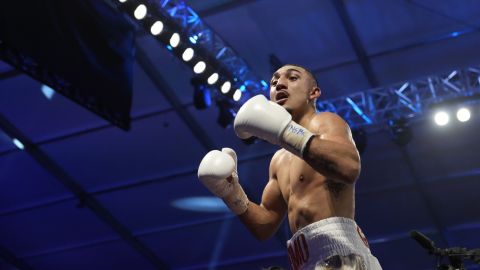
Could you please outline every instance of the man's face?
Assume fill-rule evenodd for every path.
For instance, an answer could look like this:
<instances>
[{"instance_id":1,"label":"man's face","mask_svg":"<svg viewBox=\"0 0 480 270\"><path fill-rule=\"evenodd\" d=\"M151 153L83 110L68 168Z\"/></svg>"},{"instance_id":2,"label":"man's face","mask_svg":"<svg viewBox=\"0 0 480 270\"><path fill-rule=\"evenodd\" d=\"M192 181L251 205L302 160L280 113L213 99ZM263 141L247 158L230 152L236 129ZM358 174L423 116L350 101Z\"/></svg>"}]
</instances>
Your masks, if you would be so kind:
<instances>
[{"instance_id":1,"label":"man's face","mask_svg":"<svg viewBox=\"0 0 480 270\"><path fill-rule=\"evenodd\" d=\"M295 66L287 65L279 69L274 73L270 82L270 100L282 106L290 112L303 107L301 106L309 106L308 103L310 101L309 97L311 90L315 87L309 74L303 68Z\"/></svg>"}]
</instances>

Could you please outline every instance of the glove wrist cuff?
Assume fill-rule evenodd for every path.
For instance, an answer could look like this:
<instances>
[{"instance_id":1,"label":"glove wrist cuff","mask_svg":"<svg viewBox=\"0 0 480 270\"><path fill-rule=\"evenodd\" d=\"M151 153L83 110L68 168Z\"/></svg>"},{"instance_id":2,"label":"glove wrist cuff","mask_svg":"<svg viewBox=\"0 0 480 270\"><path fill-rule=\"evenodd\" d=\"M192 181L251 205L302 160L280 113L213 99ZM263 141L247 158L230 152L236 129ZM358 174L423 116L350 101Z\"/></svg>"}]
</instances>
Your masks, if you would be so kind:
<instances>
[{"instance_id":1,"label":"glove wrist cuff","mask_svg":"<svg viewBox=\"0 0 480 270\"><path fill-rule=\"evenodd\" d=\"M280 145L287 150L298 156L302 158L310 138L314 136L309 130L293 121L291 121L287 126L283 132L281 136Z\"/></svg>"},{"instance_id":2,"label":"glove wrist cuff","mask_svg":"<svg viewBox=\"0 0 480 270\"><path fill-rule=\"evenodd\" d=\"M235 183L232 192L230 193L225 197L223 199L225 203L230 209L231 211L237 215L240 215L246 212L248 208L249 200L241 185L239 183Z\"/></svg>"}]
</instances>

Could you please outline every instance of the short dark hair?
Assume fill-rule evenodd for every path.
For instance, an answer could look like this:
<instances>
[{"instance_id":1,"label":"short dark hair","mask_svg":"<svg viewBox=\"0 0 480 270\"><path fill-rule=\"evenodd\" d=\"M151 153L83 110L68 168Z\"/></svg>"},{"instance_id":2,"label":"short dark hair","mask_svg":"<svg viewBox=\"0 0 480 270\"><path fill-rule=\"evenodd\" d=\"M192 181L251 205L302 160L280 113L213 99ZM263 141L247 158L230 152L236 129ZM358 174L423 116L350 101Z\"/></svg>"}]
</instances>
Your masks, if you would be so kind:
<instances>
[{"instance_id":1,"label":"short dark hair","mask_svg":"<svg viewBox=\"0 0 480 270\"><path fill-rule=\"evenodd\" d=\"M281 66L283 67L288 66L292 66L299 67L306 71L308 75L312 78L315 84L315 86L318 86L318 81L314 74L313 74L311 70L310 70L304 66L296 64L285 64Z\"/></svg>"}]
</instances>

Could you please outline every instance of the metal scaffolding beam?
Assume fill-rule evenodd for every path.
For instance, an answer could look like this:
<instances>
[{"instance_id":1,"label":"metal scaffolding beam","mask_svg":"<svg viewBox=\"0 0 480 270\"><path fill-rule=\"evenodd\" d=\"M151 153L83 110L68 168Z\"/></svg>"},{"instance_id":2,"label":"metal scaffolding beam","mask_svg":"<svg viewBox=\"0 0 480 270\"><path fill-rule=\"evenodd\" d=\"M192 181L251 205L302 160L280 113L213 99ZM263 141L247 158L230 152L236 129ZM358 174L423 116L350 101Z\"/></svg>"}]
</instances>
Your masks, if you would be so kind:
<instances>
[{"instance_id":1,"label":"metal scaffolding beam","mask_svg":"<svg viewBox=\"0 0 480 270\"><path fill-rule=\"evenodd\" d=\"M251 96L255 95L268 88L267 84L262 82L252 71L244 60L216 33L205 23L193 9L188 6L184 0L161 0L159 5L164 13L172 18L188 35L190 40L194 43L200 46L207 51L229 71L232 73L237 82L245 86L245 90Z\"/></svg>"},{"instance_id":2,"label":"metal scaffolding beam","mask_svg":"<svg viewBox=\"0 0 480 270\"><path fill-rule=\"evenodd\" d=\"M149 10L150 18L158 18L166 24L168 29L176 29L175 31L181 33L181 39L191 44L187 46L194 49L196 55L199 55L203 61L224 79L218 81L230 81L233 91L229 91L235 100L233 93L238 89L241 93L240 102L244 101L253 96L265 92L268 88L268 84L257 76L250 68L244 59L243 59L216 33L206 24L192 8L188 6L184 0L137 0L124 3L125 1L110 0L108 2L115 5L132 16L133 8L141 4L147 5ZM174 53L178 57L182 57L180 52L169 45L165 38L156 36L162 43L166 43L168 49ZM146 29L151 27L149 19L147 21L140 24Z\"/></svg>"},{"instance_id":3,"label":"metal scaffolding beam","mask_svg":"<svg viewBox=\"0 0 480 270\"><path fill-rule=\"evenodd\" d=\"M423 115L433 105L451 100L456 100L460 102L466 102L480 98L480 67L470 67L466 68L456 69L449 72L414 80L408 81L387 86L354 93L349 95L324 101L319 101L316 108L320 111L328 111L336 113L343 117L353 128L370 125L377 125L386 123L390 119L403 117L407 119Z\"/></svg>"},{"instance_id":4,"label":"metal scaffolding beam","mask_svg":"<svg viewBox=\"0 0 480 270\"><path fill-rule=\"evenodd\" d=\"M360 39L356 29L355 25L354 25L343 0L333 0L332 2L343 25L353 48L364 73L371 87L379 87L378 81L374 72L367 53Z\"/></svg>"}]
</instances>

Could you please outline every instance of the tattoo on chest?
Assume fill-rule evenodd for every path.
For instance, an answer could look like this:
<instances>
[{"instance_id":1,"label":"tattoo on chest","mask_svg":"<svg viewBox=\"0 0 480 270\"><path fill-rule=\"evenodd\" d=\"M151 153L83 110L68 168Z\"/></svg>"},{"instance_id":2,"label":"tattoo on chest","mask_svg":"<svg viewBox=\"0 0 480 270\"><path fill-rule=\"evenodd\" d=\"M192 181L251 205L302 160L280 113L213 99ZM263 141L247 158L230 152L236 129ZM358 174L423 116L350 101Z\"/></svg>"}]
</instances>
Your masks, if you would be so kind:
<instances>
[{"instance_id":1,"label":"tattoo on chest","mask_svg":"<svg viewBox=\"0 0 480 270\"><path fill-rule=\"evenodd\" d=\"M346 188L346 184L329 179L325 179L327 180L325 181L327 190L329 191L333 194L335 198L338 198L341 192Z\"/></svg>"}]
</instances>

